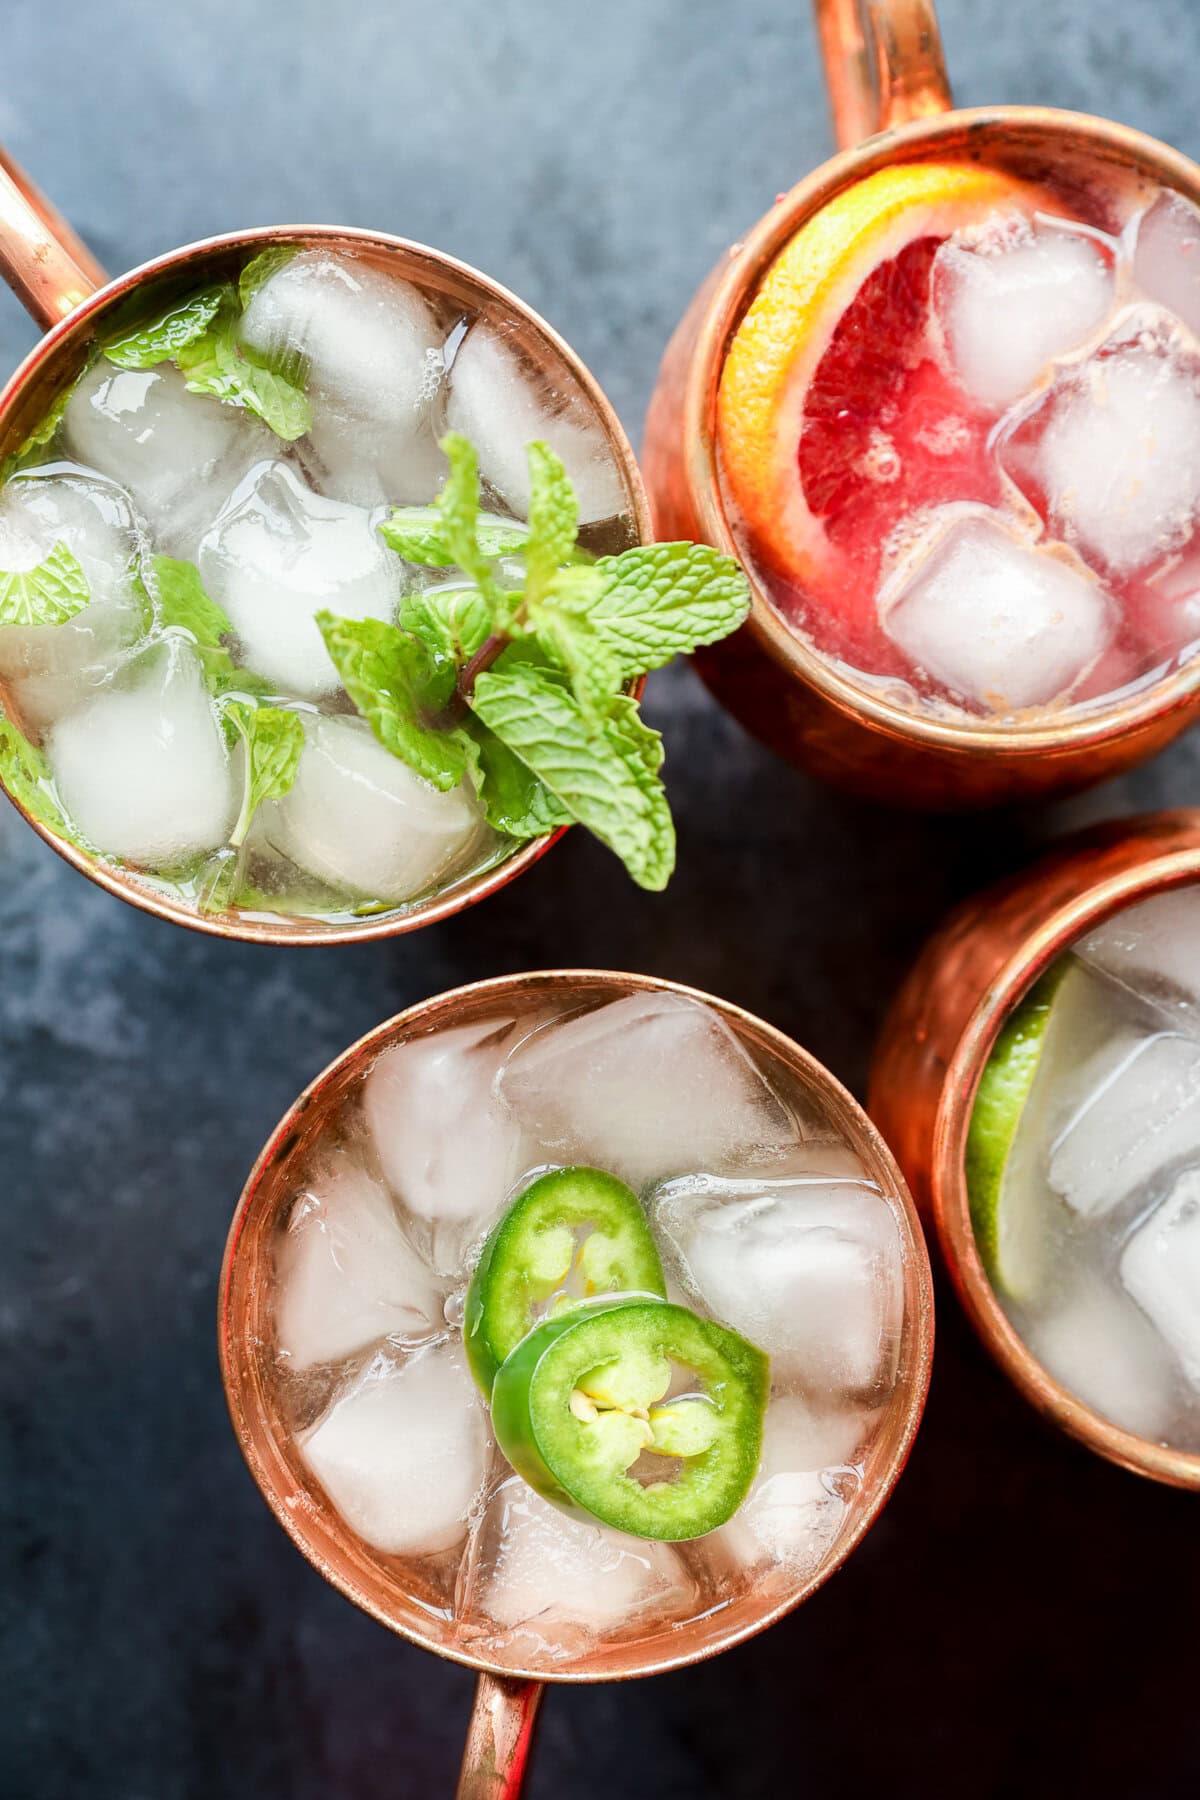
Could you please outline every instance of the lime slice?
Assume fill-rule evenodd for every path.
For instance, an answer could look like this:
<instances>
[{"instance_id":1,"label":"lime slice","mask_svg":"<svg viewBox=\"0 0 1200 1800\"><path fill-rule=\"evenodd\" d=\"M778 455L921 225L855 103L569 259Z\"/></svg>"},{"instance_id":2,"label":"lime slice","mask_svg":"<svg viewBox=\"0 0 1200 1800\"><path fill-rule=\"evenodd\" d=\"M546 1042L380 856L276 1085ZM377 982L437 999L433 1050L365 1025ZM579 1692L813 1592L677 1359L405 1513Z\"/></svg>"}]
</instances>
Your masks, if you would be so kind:
<instances>
[{"instance_id":1,"label":"lime slice","mask_svg":"<svg viewBox=\"0 0 1200 1800\"><path fill-rule=\"evenodd\" d=\"M974 1103L966 1147L965 1164L971 1218L978 1246L992 1282L1014 1298L1026 1298L1040 1271L1041 1233L1028 1208L1015 1206L1006 1191L1005 1177L1017 1132L1042 1059L1046 1033L1057 993L1068 964L1064 959L1038 981L1002 1028L981 1078Z\"/></svg>"}]
</instances>

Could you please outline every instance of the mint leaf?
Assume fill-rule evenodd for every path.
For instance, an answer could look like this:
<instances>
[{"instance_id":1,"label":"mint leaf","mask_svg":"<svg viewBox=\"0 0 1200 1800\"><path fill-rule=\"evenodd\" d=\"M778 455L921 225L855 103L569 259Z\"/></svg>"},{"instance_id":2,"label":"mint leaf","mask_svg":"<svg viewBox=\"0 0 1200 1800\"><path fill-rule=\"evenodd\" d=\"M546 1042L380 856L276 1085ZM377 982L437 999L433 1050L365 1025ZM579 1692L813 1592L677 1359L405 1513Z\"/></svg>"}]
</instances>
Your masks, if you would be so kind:
<instances>
[{"instance_id":1,"label":"mint leaf","mask_svg":"<svg viewBox=\"0 0 1200 1800\"><path fill-rule=\"evenodd\" d=\"M435 503L441 518L442 536L455 566L461 567L476 583L492 611L493 620L502 625L515 609L506 603L493 574L490 563L479 542L479 478L476 451L462 434L450 433L441 440L440 446L450 465L449 475Z\"/></svg>"},{"instance_id":2,"label":"mint leaf","mask_svg":"<svg viewBox=\"0 0 1200 1800\"><path fill-rule=\"evenodd\" d=\"M259 289L276 273L290 262L298 252L298 246L271 246L254 257L243 267L238 280L238 293L242 308L246 308Z\"/></svg>"},{"instance_id":3,"label":"mint leaf","mask_svg":"<svg viewBox=\"0 0 1200 1800\"><path fill-rule=\"evenodd\" d=\"M550 584L563 566L570 561L578 533L579 511L575 493L561 461L544 442L534 441L527 448L531 485L528 540L526 547L526 598L535 601Z\"/></svg>"},{"instance_id":4,"label":"mint leaf","mask_svg":"<svg viewBox=\"0 0 1200 1800\"><path fill-rule=\"evenodd\" d=\"M428 567L447 568L458 566L443 533L441 512L437 506L421 507L395 508L388 519L377 527L385 542L407 562ZM489 561L522 551L528 537L528 530L523 524L491 514L479 514L476 529L476 543L481 556Z\"/></svg>"},{"instance_id":5,"label":"mint leaf","mask_svg":"<svg viewBox=\"0 0 1200 1800\"><path fill-rule=\"evenodd\" d=\"M428 590L404 596L399 605L397 620L400 629L418 637L428 646L438 663L448 663L454 672L482 647L491 632L491 612L478 588L471 585Z\"/></svg>"},{"instance_id":6,"label":"mint leaf","mask_svg":"<svg viewBox=\"0 0 1200 1800\"><path fill-rule=\"evenodd\" d=\"M189 391L214 396L225 403L240 406L256 414L284 441L292 441L306 434L311 425L311 410L306 395L284 376L247 358L236 338L237 312L232 288L227 288L219 311L204 334L184 346L176 359Z\"/></svg>"},{"instance_id":7,"label":"mint leaf","mask_svg":"<svg viewBox=\"0 0 1200 1800\"><path fill-rule=\"evenodd\" d=\"M0 571L0 625L38 626L65 624L89 604L90 587L79 562L64 541L59 540L44 561L30 569L18 571Z\"/></svg>"},{"instance_id":8,"label":"mint leaf","mask_svg":"<svg viewBox=\"0 0 1200 1800\"><path fill-rule=\"evenodd\" d=\"M160 627L185 631L194 641L210 693L218 697L233 693L252 696L273 694L275 688L263 678L237 665L222 643L222 637L233 634L232 621L204 589L197 567L189 562L160 555L151 559L152 604L156 607Z\"/></svg>"},{"instance_id":9,"label":"mint leaf","mask_svg":"<svg viewBox=\"0 0 1200 1800\"><path fill-rule=\"evenodd\" d=\"M707 546L684 543L645 545L599 560L592 569L605 578L605 589L586 607L590 622L617 660L622 676L627 677L665 666L674 656L721 639L743 622L750 608L749 582L736 563Z\"/></svg>"},{"instance_id":10,"label":"mint leaf","mask_svg":"<svg viewBox=\"0 0 1200 1800\"><path fill-rule=\"evenodd\" d=\"M466 726L477 746L475 776L479 797L488 823L493 829L520 840L536 838L574 822L574 814L558 800L528 766L477 717L472 717Z\"/></svg>"},{"instance_id":11,"label":"mint leaf","mask_svg":"<svg viewBox=\"0 0 1200 1800\"><path fill-rule=\"evenodd\" d=\"M234 699L223 708L223 717L241 737L245 748L245 767L242 805L229 842L234 848L242 845L256 809L265 800L281 797L289 791L295 780L305 742L302 720L297 713L273 707L256 706Z\"/></svg>"},{"instance_id":12,"label":"mint leaf","mask_svg":"<svg viewBox=\"0 0 1200 1800\"><path fill-rule=\"evenodd\" d=\"M227 291L223 284L204 289L183 302L177 302L147 322L105 344L102 353L111 362L125 369L145 369L167 360L171 360L206 332L217 314Z\"/></svg>"},{"instance_id":13,"label":"mint leaf","mask_svg":"<svg viewBox=\"0 0 1200 1800\"><path fill-rule=\"evenodd\" d=\"M39 455L52 441L57 433L70 398L83 372L59 392L48 411L24 440L17 451L0 460L0 483L6 482L14 474L45 459Z\"/></svg>"},{"instance_id":14,"label":"mint leaf","mask_svg":"<svg viewBox=\"0 0 1200 1800\"><path fill-rule=\"evenodd\" d=\"M49 766L43 754L28 741L12 722L0 714L0 779L13 799L36 820L57 836L85 849L92 849L79 835L63 811L57 799Z\"/></svg>"},{"instance_id":15,"label":"mint leaf","mask_svg":"<svg viewBox=\"0 0 1200 1800\"><path fill-rule=\"evenodd\" d=\"M675 840L670 811L658 771L662 758L661 738L639 720L635 701L622 697L613 702L611 714L599 720L590 717L561 676L526 662L502 668L498 665L476 678L473 706L480 719L542 781L558 802L618 854L639 886L658 892L666 885L674 865Z\"/></svg>"},{"instance_id":16,"label":"mint leaf","mask_svg":"<svg viewBox=\"0 0 1200 1800\"><path fill-rule=\"evenodd\" d=\"M348 620L322 610L315 617L345 690L382 745L442 792L460 784L474 756L474 746L463 729L439 730L426 721L446 704L454 687L453 671L440 666L431 649L410 633L376 619Z\"/></svg>"}]
</instances>

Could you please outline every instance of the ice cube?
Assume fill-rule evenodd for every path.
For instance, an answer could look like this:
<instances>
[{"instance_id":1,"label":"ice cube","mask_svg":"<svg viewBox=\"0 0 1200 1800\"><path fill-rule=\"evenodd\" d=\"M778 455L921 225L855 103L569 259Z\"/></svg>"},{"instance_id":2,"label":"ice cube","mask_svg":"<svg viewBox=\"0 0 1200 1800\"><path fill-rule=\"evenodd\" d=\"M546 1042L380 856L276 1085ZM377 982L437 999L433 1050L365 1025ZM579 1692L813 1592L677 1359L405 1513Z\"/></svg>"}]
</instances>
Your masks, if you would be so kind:
<instances>
[{"instance_id":1,"label":"ice cube","mask_svg":"<svg viewBox=\"0 0 1200 1800\"><path fill-rule=\"evenodd\" d=\"M466 784L443 794L380 745L367 722L357 717L304 715L305 745L294 786L283 798L265 803L255 817L255 841L264 843L339 893L397 904L417 897L466 868L481 851L487 835L476 800Z\"/></svg>"},{"instance_id":2,"label":"ice cube","mask_svg":"<svg viewBox=\"0 0 1200 1800\"><path fill-rule=\"evenodd\" d=\"M346 1358L385 1335L408 1341L429 1336L444 1326L442 1299L436 1279L404 1235L393 1203L386 1190L359 1166L345 1165L322 1172L294 1204L276 1258L276 1329L278 1350L295 1372Z\"/></svg>"},{"instance_id":3,"label":"ice cube","mask_svg":"<svg viewBox=\"0 0 1200 1800\"><path fill-rule=\"evenodd\" d=\"M270 453L277 440L248 411L187 390L184 376L169 362L148 370L119 370L101 356L73 390L64 415L65 438L72 455L123 486L153 530L158 550L192 559L200 535L215 516L227 496L253 462Z\"/></svg>"},{"instance_id":4,"label":"ice cube","mask_svg":"<svg viewBox=\"0 0 1200 1800\"><path fill-rule=\"evenodd\" d=\"M366 1543L388 1554L430 1555L453 1548L467 1535L469 1512L480 1496L486 1473L489 1434L480 1397L465 1367L460 1345L434 1345L400 1360L380 1353L302 1441L302 1457L346 1522Z\"/></svg>"},{"instance_id":5,"label":"ice cube","mask_svg":"<svg viewBox=\"0 0 1200 1800\"><path fill-rule=\"evenodd\" d=\"M520 1169L521 1133L511 1116L493 1097L494 1080L506 1048L512 1022L494 1019L416 1037L385 1050L373 1065L364 1088L365 1115L385 1178L398 1198L419 1223L421 1240L436 1268L447 1274L461 1272L469 1246L484 1234L502 1206Z\"/></svg>"},{"instance_id":6,"label":"ice cube","mask_svg":"<svg viewBox=\"0 0 1200 1800\"><path fill-rule=\"evenodd\" d=\"M1091 1270L1080 1273L1056 1307L1030 1317L1022 1329L1028 1348L1049 1373L1074 1396L1121 1428L1153 1440L1158 1439L1170 1423L1174 1407L1174 1374L1168 1353L1152 1328L1125 1296Z\"/></svg>"},{"instance_id":7,"label":"ice cube","mask_svg":"<svg viewBox=\"0 0 1200 1800\"><path fill-rule=\"evenodd\" d=\"M1101 326L1113 302L1114 266L1092 238L1047 218L1032 226L1024 221L1007 221L1004 229L972 237L954 236L942 244L934 259L931 290L934 308L956 374L967 392L984 407L1000 412L1028 391L1049 362L1078 346Z\"/></svg>"},{"instance_id":8,"label":"ice cube","mask_svg":"<svg viewBox=\"0 0 1200 1800\"><path fill-rule=\"evenodd\" d=\"M1168 1195L1128 1239L1120 1259L1120 1275L1126 1289L1178 1357L1191 1386L1200 1388L1200 1169L1193 1167L1183 1172Z\"/></svg>"},{"instance_id":9,"label":"ice cube","mask_svg":"<svg viewBox=\"0 0 1200 1800\"><path fill-rule=\"evenodd\" d=\"M1200 210L1177 193L1165 189L1137 221L1133 261L1134 281L1147 298L1174 312L1191 331L1200 335Z\"/></svg>"},{"instance_id":10,"label":"ice cube","mask_svg":"<svg viewBox=\"0 0 1200 1800\"><path fill-rule=\"evenodd\" d=\"M859 1468L868 1428L861 1413L850 1410L821 1413L799 1396L777 1396L770 1401L764 1420L763 1447L758 1472L747 1498L729 1523L717 1534L720 1546L744 1565L753 1566L767 1559L785 1564L791 1575L813 1572L830 1550L848 1513L850 1498L861 1483Z\"/></svg>"},{"instance_id":11,"label":"ice cube","mask_svg":"<svg viewBox=\"0 0 1200 1800\"><path fill-rule=\"evenodd\" d=\"M915 665L971 704L999 713L1048 703L1074 686L1109 644L1114 632L1114 607L1096 580L1064 546L1035 546L999 517L977 509L955 510L929 548L908 558L880 595L881 619L886 633Z\"/></svg>"},{"instance_id":12,"label":"ice cube","mask_svg":"<svg viewBox=\"0 0 1200 1800\"><path fill-rule=\"evenodd\" d=\"M45 471L16 477L7 484L0 499L0 569L21 570L35 566L49 556L57 541L63 541L80 563L90 591L88 606L61 625L0 627L0 674L12 684L11 693L25 729L35 737L106 678L145 629L144 609L134 581L139 542L134 518L125 494L117 485L66 464L52 464Z\"/></svg>"},{"instance_id":13,"label":"ice cube","mask_svg":"<svg viewBox=\"0 0 1200 1800\"><path fill-rule=\"evenodd\" d=\"M667 1182L649 1198L649 1211L657 1236L685 1289L719 1320L745 1335L770 1357L775 1381L797 1380L809 1395L880 1392L892 1384L897 1362L903 1302L901 1245L893 1213L878 1191L864 1182L798 1178L763 1180L692 1175Z\"/></svg>"},{"instance_id":14,"label":"ice cube","mask_svg":"<svg viewBox=\"0 0 1200 1800\"><path fill-rule=\"evenodd\" d=\"M321 489L336 498L371 507L383 502L418 503L431 499L442 482L447 465L435 441L435 410L445 373L441 345L444 334L421 295L406 282L377 271L364 262L315 250L300 253L262 284L248 304L241 325L243 341L259 353L303 369L314 416L309 440L322 466Z\"/></svg>"},{"instance_id":15,"label":"ice cube","mask_svg":"<svg viewBox=\"0 0 1200 1800\"><path fill-rule=\"evenodd\" d=\"M260 462L233 493L199 546L199 568L207 591L227 612L239 637L238 661L292 696L314 700L335 693L341 684L314 619L322 608L345 618L392 620L402 591L402 564L374 530L369 515L361 509L321 497L308 488L285 462Z\"/></svg>"},{"instance_id":16,"label":"ice cube","mask_svg":"<svg viewBox=\"0 0 1200 1800\"><path fill-rule=\"evenodd\" d=\"M498 1076L498 1093L528 1130L543 1158L601 1166L635 1186L689 1169L734 1171L794 1145L798 1134L792 1117L727 1025L711 1010L681 995L649 994L631 996L539 1026L516 1046Z\"/></svg>"},{"instance_id":17,"label":"ice cube","mask_svg":"<svg viewBox=\"0 0 1200 1800\"><path fill-rule=\"evenodd\" d=\"M1200 507L1200 361L1168 314L1146 306L1132 312L1099 350L1082 364L1064 370L1041 404L1027 415L1001 452L1015 480L1043 502L1053 529L1084 554L1120 576L1135 573L1182 546L1191 535Z\"/></svg>"},{"instance_id":18,"label":"ice cube","mask_svg":"<svg viewBox=\"0 0 1200 1800\"><path fill-rule=\"evenodd\" d=\"M1143 1032L1131 1026L1114 1032L1083 1058L1072 1081L1073 1093L1081 1096L1049 1146L1048 1177L1053 1187L1077 1213L1093 1218L1107 1214L1176 1161L1192 1153L1200 1139L1200 1043L1172 1032Z\"/></svg>"},{"instance_id":19,"label":"ice cube","mask_svg":"<svg viewBox=\"0 0 1200 1800\"><path fill-rule=\"evenodd\" d=\"M451 429L463 433L476 446L482 479L519 517L527 517L531 497L526 447L533 440L545 441L564 463L579 502L581 525L623 514L628 504L618 470L599 423L591 417L587 401L565 374L554 383L538 377L492 327L476 322L460 345L451 367L448 422Z\"/></svg>"},{"instance_id":20,"label":"ice cube","mask_svg":"<svg viewBox=\"0 0 1200 1800\"><path fill-rule=\"evenodd\" d=\"M226 842L237 814L237 796L230 762L195 652L185 640L174 637L145 652L127 673L54 725L47 739L47 754L64 806L84 837L104 853L153 869L171 869Z\"/></svg>"},{"instance_id":21,"label":"ice cube","mask_svg":"<svg viewBox=\"0 0 1200 1800\"><path fill-rule=\"evenodd\" d=\"M502 1628L549 1623L579 1627L596 1638L619 1629L652 1608L656 1618L683 1617L695 1607L697 1589L675 1553L665 1544L645 1540L569 1517L537 1495L520 1477L513 1476L499 1485L480 1524L463 1611L482 1614Z\"/></svg>"},{"instance_id":22,"label":"ice cube","mask_svg":"<svg viewBox=\"0 0 1200 1800\"><path fill-rule=\"evenodd\" d=\"M1200 896L1194 886L1174 889L1116 913L1074 947L1081 960L1174 1017L1182 1028L1195 1030L1200 1023Z\"/></svg>"}]
</instances>

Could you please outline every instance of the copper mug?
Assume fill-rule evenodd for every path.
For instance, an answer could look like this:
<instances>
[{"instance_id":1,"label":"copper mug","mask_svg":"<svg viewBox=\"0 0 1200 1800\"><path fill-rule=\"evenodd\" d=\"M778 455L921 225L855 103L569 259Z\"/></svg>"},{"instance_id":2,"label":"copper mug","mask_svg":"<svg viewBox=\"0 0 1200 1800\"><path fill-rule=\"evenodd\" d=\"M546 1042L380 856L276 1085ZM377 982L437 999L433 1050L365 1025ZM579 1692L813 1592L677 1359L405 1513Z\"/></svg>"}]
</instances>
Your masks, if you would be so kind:
<instances>
[{"instance_id":1,"label":"copper mug","mask_svg":"<svg viewBox=\"0 0 1200 1800\"><path fill-rule=\"evenodd\" d=\"M511 323L514 340L535 358L565 365L601 426L624 488L627 509L638 541L649 540L648 509L634 453L609 401L575 353L536 312L487 276L439 251L388 234L327 226L270 227L225 234L170 251L111 282L71 227L4 152L0 150L0 274L46 333L0 393L0 457L17 449L79 369L91 343L134 290L195 287L237 271L248 255L277 243L349 251L391 274L446 297L469 312L494 307ZM387 937L446 918L497 891L537 861L563 832L524 844L505 860L401 911L339 923L317 919L204 914L131 871L94 857L59 838L25 812L28 821L68 862L98 885L154 915L218 937L281 944L327 944Z\"/></svg>"},{"instance_id":2,"label":"copper mug","mask_svg":"<svg viewBox=\"0 0 1200 1800\"><path fill-rule=\"evenodd\" d=\"M518 1800L543 1683L547 1679L577 1683L631 1678L680 1668L710 1657L761 1631L804 1601L852 1552L882 1510L907 1459L923 1411L932 1359L933 1301L928 1258L915 1209L891 1153L863 1110L819 1063L778 1031L728 1002L649 976L570 970L500 977L454 990L417 1004L361 1038L317 1077L280 1122L249 1175L231 1226L220 1280L218 1331L222 1376L235 1433L252 1474L277 1520L318 1571L361 1609L410 1641L478 1671L478 1683L458 1790L459 1800ZM593 1003L629 992L681 994L713 1008L746 1047L819 1093L822 1105L892 1204L903 1239L904 1305L897 1383L868 1460L861 1492L831 1552L815 1571L784 1586L744 1595L719 1614L660 1628L635 1642L601 1644L552 1675L475 1655L454 1636L452 1626L417 1604L398 1580L371 1561L347 1526L313 1488L273 1404L260 1346L271 1339L265 1309L274 1228L293 1192L294 1171L324 1122L381 1049L404 1038L494 1013L508 995L552 998L560 1004Z\"/></svg>"},{"instance_id":3,"label":"copper mug","mask_svg":"<svg viewBox=\"0 0 1200 1800\"><path fill-rule=\"evenodd\" d=\"M1178 810L1105 825L1066 842L1033 867L972 899L953 913L922 951L891 1007L876 1049L870 1081L869 1111L897 1155L923 1217L931 1223L959 1297L983 1343L1021 1393L1050 1420L1103 1457L1161 1482L1200 1492L1200 1453L1181 1452L1119 1428L1063 1388L1032 1355L1001 1308L985 1269L971 1226L965 1169L965 1147L976 1090L998 1033L1031 984L1076 940L1113 913L1175 886L1200 882L1200 811Z\"/></svg>"},{"instance_id":4,"label":"copper mug","mask_svg":"<svg viewBox=\"0 0 1200 1800\"><path fill-rule=\"evenodd\" d=\"M647 418L642 462L658 536L698 538L734 555L737 547L719 487L715 404L727 347L767 269L803 224L838 193L890 163L931 158L998 159L1019 173L1094 174L1170 187L1200 205L1200 166L1145 134L1092 115L1022 105L953 110L933 0L813 0L839 152L780 199L717 266L694 299L667 349ZM1084 714L1009 726L926 718L863 690L791 630L751 571L754 607L739 634L697 655L697 666L714 695L747 729L788 759L855 792L930 809L997 804L1073 790L1117 774L1163 748L1200 713L1200 656L1141 691Z\"/></svg>"}]
</instances>

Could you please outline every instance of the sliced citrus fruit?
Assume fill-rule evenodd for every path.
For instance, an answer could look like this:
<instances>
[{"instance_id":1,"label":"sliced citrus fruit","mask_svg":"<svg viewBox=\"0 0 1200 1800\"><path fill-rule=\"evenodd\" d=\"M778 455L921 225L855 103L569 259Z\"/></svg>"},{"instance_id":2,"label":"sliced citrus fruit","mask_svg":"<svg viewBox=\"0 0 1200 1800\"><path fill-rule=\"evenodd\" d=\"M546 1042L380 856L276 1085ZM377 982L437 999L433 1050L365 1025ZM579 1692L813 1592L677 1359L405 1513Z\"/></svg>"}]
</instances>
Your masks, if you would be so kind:
<instances>
[{"instance_id":1,"label":"sliced citrus fruit","mask_svg":"<svg viewBox=\"0 0 1200 1800\"><path fill-rule=\"evenodd\" d=\"M957 230L979 223L999 209L1030 214L1048 204L1044 193L1000 171L959 163L913 163L888 167L840 193L805 224L771 265L728 349L718 392L718 432L727 483L759 554L778 573L810 590L827 588L866 524L853 503L864 492L893 487L884 524L934 498L948 499L946 471L951 461L962 497L988 500L995 481L986 453L986 423L973 432L963 424L964 395L929 352L927 329L930 273L937 246ZM903 411L904 455L898 455L893 425Z\"/></svg>"},{"instance_id":2,"label":"sliced citrus fruit","mask_svg":"<svg viewBox=\"0 0 1200 1800\"><path fill-rule=\"evenodd\" d=\"M971 1218L978 1247L993 1283L1014 1298L1027 1298L1036 1285L1043 1265L1043 1185L1024 1178L1007 1180L1019 1128L1043 1058L1048 1028L1070 963L1060 962L1041 978L1009 1018L997 1038L977 1089L968 1133L965 1164Z\"/></svg>"}]
</instances>

